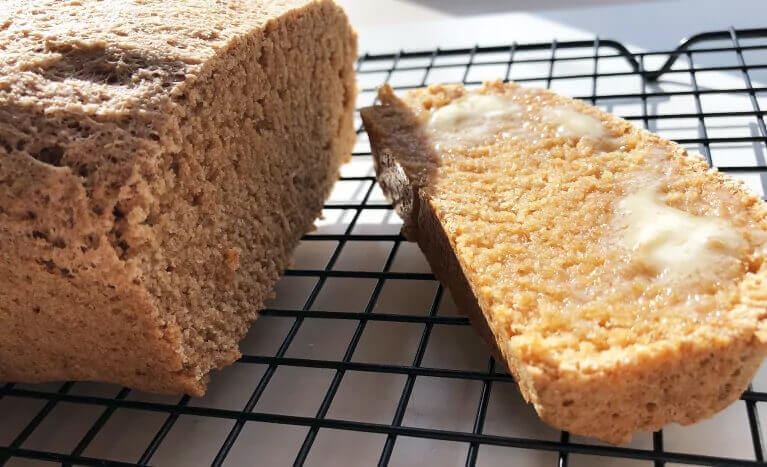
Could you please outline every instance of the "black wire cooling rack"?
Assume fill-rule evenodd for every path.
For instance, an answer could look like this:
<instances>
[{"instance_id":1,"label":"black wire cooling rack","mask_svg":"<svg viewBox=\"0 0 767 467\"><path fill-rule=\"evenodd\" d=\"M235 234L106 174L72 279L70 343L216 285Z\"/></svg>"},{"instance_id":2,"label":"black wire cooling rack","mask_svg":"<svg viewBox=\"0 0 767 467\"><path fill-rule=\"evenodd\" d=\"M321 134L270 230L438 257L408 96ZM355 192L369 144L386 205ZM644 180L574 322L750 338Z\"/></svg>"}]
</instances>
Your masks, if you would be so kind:
<instances>
[{"instance_id":1,"label":"black wire cooling rack","mask_svg":"<svg viewBox=\"0 0 767 467\"><path fill-rule=\"evenodd\" d=\"M508 374L496 371L494 361L487 355L484 371L433 367L422 364L435 326L468 326L467 318L439 312L446 295L431 273L392 271L395 258L407 245L398 233L356 229L364 213L383 212L392 219L391 205L374 201L375 177L370 173L341 177L341 183L358 183L361 191L351 202L330 202L325 207L325 216L342 211L351 215L340 230L306 234L302 243L323 242L333 246L324 267L287 270L285 278L307 278L311 284L303 305L265 309L261 315L290 323L274 354L245 354L235 366L260 365L265 371L250 383L223 387L224 396L237 391L246 402L234 408L199 406L188 396L173 399L136 396L129 388L115 388L107 395L77 390L80 383L34 386L9 383L0 388L0 425L15 422L19 431L0 439L0 465L60 463L67 465L162 465L156 454L169 440L181 417L227 421L214 454L198 463L220 465L231 462L231 450L244 441L241 435L250 424L301 427L301 440L285 462L303 466L322 431L340 430L347 436L359 433L378 434L377 464L388 465L403 438L414 442L445 441L459 445L459 463L471 466L482 463L482 451L491 447L509 449L508 465L516 465L512 451L545 451L551 454L552 462L565 467L575 455L598 456L600 463L611 457L618 466L632 459L661 466L667 463L705 465L764 465L764 442L760 427L758 404L767 402L767 393L750 388L742 395L748 432L753 450L735 458L664 449L664 431L653 433L646 447L618 447L579 441L563 431L554 439L485 433L489 402L495 386L513 381ZM438 80L460 82L468 86L481 84L477 70L526 84L541 85L557 90L562 84L578 83L586 92L570 94L601 106L658 132L668 128L667 122L692 122L696 133L673 139L702 153L713 166L754 179L758 185L767 174L764 158L767 133L760 102L767 98L767 87L754 86L752 78L767 68L767 29L732 30L701 33L684 41L674 50L634 54L619 42L608 40L558 42L443 50L413 51L360 56L357 66L361 105L373 104L375 87L387 81L399 90L422 86ZM473 421L464 429L440 429L409 425L404 422L418 379L435 377L441 381L468 380L482 386L475 401L467 408ZM349 420L328 416L345 377L360 372L397 376L404 381L389 423ZM332 375L313 416L294 415L288 411L259 411L259 403L279 369L288 367L321 369ZM369 363L353 358L367 327L383 322L418 327L418 342L409 364ZM340 359L291 358L288 350L307 320L343 320L354 329ZM106 425L118 423L123 412L163 418L149 428L136 424L125 430L144 430L146 441L134 458L125 461L88 453ZM373 312L387 281L415 283L433 293L426 312ZM317 308L316 301L330 281L350 281L363 278L374 284L362 307L352 312ZM28 441L43 429L51 436L51 427L41 428L54 410L66 404L71 420L87 413L90 427L75 436L68 447L51 448ZM339 270L339 259L350 245L366 245L385 244L388 251L382 263L361 268ZM746 105L719 110L708 105L708 97L732 96ZM719 156L720 150L737 146L751 155L752 163L735 156L735 163ZM26 404L34 406L26 420L12 420L2 410ZM352 160L369 160L370 154L362 127ZM667 111L662 103L679 98L691 100L689 111ZM617 80L619 90L602 91L602 80ZM254 451L250 465L267 465L266 457ZM348 457L344 465L376 463ZM721 121L733 132L723 133L711 123ZM65 420L52 430L65 433L69 428ZM704 75L714 76L714 85L702 85ZM183 439L174 438L179 450L187 449ZM427 447L423 465L431 465ZM639 110L626 114L625 104ZM633 79L635 89L621 85ZM605 63L617 64L618 68L604 68ZM526 75L516 72L538 68ZM740 126L751 133L737 133ZM761 55L763 63L753 63Z\"/></svg>"}]
</instances>

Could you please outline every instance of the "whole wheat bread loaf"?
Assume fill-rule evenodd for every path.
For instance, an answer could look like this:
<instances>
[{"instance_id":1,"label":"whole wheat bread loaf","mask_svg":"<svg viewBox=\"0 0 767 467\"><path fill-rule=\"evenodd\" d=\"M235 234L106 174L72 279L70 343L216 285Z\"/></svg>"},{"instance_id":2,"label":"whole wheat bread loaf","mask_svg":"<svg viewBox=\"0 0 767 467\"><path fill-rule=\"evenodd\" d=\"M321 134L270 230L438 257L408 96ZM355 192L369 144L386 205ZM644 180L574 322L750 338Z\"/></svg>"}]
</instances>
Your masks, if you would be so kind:
<instances>
[{"instance_id":1,"label":"whole wheat bread loaf","mask_svg":"<svg viewBox=\"0 0 767 467\"><path fill-rule=\"evenodd\" d=\"M362 117L371 142L379 183L404 220L404 234L420 245L436 274L518 382L521 391L544 421L562 429L616 443L627 442L635 431L655 430L670 422L691 423L706 418L739 398L767 352L767 265L764 260L767 231L766 205L738 182L708 167L705 161L680 147L595 107L543 90L493 82L471 92L460 86L438 86L411 91L400 99L386 86L379 91L380 105L363 109Z\"/></svg>"},{"instance_id":2,"label":"whole wheat bread loaf","mask_svg":"<svg viewBox=\"0 0 767 467\"><path fill-rule=\"evenodd\" d=\"M183 0L68 1L6 0L0 10L0 375L1 381L102 380L151 391L201 395L205 390L209 371L234 362L239 357L238 344L264 303L302 235L310 229L353 145L355 34L342 10L331 1Z\"/></svg>"}]
</instances>

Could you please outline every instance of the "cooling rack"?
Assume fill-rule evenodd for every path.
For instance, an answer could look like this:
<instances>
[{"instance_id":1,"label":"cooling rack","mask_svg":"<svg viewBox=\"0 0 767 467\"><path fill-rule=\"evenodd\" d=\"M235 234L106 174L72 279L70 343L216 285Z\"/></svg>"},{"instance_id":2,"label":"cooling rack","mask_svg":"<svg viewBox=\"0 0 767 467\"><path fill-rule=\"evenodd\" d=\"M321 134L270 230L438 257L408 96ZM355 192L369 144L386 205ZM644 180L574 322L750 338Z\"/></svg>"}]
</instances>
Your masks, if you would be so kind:
<instances>
[{"instance_id":1,"label":"cooling rack","mask_svg":"<svg viewBox=\"0 0 767 467\"><path fill-rule=\"evenodd\" d=\"M610 446L544 426L520 397L509 374L499 370L414 247L399 234L400 222L376 185L366 136L357 116L358 144L314 232L303 237L295 264L278 283L278 293L243 343L243 356L237 364L214 375L209 393L202 399L150 395L110 385L76 382L43 385L7 384L0 386L0 465L289 465L673 465L764 465L764 449L759 417L767 398L767 371L762 371L739 401L711 420L689 427L672 426L654 433L636 436L629 446ZM492 78L514 79L524 85L543 86L596 104L702 153L711 165L739 177L764 197L767 180L767 130L762 109L767 105L767 29L730 30L694 35L675 49L637 54L613 40L558 42L360 55L357 65L360 107L374 103L376 87L388 81L397 91L438 82L460 82L470 87Z\"/></svg>"}]
</instances>

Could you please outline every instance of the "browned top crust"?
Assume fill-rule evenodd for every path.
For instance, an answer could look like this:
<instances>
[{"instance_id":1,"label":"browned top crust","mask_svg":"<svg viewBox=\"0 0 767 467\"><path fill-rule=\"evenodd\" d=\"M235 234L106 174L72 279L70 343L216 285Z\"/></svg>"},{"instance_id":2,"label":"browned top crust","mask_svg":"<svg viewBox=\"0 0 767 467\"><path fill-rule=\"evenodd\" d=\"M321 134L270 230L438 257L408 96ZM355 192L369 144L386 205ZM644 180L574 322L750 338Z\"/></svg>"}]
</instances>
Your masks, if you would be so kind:
<instances>
[{"instance_id":1,"label":"browned top crust","mask_svg":"<svg viewBox=\"0 0 767 467\"><path fill-rule=\"evenodd\" d=\"M50 110L63 108L97 114L111 113L120 115L132 112L161 110L169 95L181 95L180 83L192 84L195 77L203 72L203 64L213 56L237 45L231 39L260 28L291 9L313 2L309 0L166 0L138 0L116 1L82 0L6 0L0 8L0 48L4 57L0 64L0 101L29 105L33 102Z\"/></svg>"}]
</instances>

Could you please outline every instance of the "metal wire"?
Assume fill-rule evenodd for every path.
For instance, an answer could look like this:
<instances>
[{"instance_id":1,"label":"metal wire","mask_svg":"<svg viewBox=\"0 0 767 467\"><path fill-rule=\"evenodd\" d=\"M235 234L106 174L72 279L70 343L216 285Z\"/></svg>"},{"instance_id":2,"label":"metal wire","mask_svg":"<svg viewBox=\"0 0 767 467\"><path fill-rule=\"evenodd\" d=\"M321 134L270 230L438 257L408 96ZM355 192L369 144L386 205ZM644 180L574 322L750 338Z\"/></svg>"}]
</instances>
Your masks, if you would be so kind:
<instances>
[{"instance_id":1,"label":"metal wire","mask_svg":"<svg viewBox=\"0 0 767 467\"><path fill-rule=\"evenodd\" d=\"M99 397L72 392L76 383L68 382L51 391L8 383L0 388L0 400L7 397L42 401L42 406L7 446L0 446L0 466L12 458L25 458L71 465L149 465L180 417L187 415L227 420L233 423L212 462L215 466L223 465L247 423L260 422L307 427L306 434L294 458L294 465L304 465L321 430L329 428L386 435L378 461L381 466L390 462L400 436L466 443L466 466L476 465L484 445L502 446L557 453L557 465L567 466L571 453L651 461L658 467L670 462L703 465L764 465L764 444L757 405L767 402L767 394L750 388L741 396L746 406L755 461L667 451L662 430L652 434L652 450L571 442L569 433L561 432L557 441L485 434L484 426L491 394L497 382L512 382L511 376L498 370L489 355L484 372L424 366L424 357L434 326L469 326L466 317L439 315L444 290L437 286L427 315L373 312L386 281L401 280L435 283L433 274L392 271L392 264L405 238L398 234L354 233L361 214L367 210L392 211L389 204L370 202L376 177L368 175L342 177L343 181L366 184L359 202L327 203L324 209L354 212L348 226L340 234L314 233L306 235L302 241L337 242L323 269L289 269L284 275L313 278L317 280L301 308L262 310L262 315L294 320L276 352L271 355L244 355L236 365L265 365L265 371L240 410L192 406L188 395L171 404L130 399L128 387L111 397ZM359 76L383 72L381 83L388 82L396 71L419 71L424 74L418 84L393 86L402 90L426 85L435 69L462 68L461 82L467 85L480 84L468 78L476 64L505 66L505 79L509 80L516 64L535 63L549 66L546 73L516 81L543 81L547 87L559 82L587 78L591 80L590 95L578 96L596 105L608 99L623 99L641 104L641 114L623 116L649 127L660 120L693 119L700 125L700 137L677 139L681 144L699 144L710 164L712 143L767 143L767 129L758 98L767 88L753 86L750 72L767 68L767 64L749 64L743 52L767 50L767 43L741 45L742 38L767 38L767 29L734 30L705 32L682 42L677 49L634 54L617 41L604 40L517 44L449 50L401 51L390 54L363 54L356 65ZM429 429L403 425L416 382L421 376L476 381L482 385L470 431ZM329 418L328 413L348 372L365 372L405 376L405 382L390 424L371 423ZM257 405L279 367L321 368L334 373L315 415L310 417L256 411ZM127 463L91 457L84 453L115 412L130 409L167 415L157 431L136 461ZM357 362L352 359L369 322L411 323L423 327L412 362L408 365ZM25 443L60 402L101 408L101 413L70 453L25 448ZM326 360L289 357L286 353L307 318L355 321L357 325L340 360ZM376 282L363 310L357 312L311 309L329 278L367 278ZM340 270L334 267L348 242L385 242L392 245L382 268L374 270ZM750 117L757 119L758 135L710 138L706 125L707 118ZM747 95L752 108L730 112L706 112L700 97L717 94ZM721 89L699 88L696 73L711 71L733 71L741 73L745 87ZM691 95L696 111L683 113L649 113L649 99ZM639 93L599 94L599 78L634 76L642 78ZM666 73L688 74L693 89L681 91L648 90L646 86ZM695 66L696 53L729 52L737 56L737 65L717 66ZM586 59L594 61L592 73L555 74L557 64ZM600 73L599 62L609 58L624 58L632 71ZM721 171L767 174L767 165L718 165ZM647 71L644 64L649 57L666 57L665 63L656 71ZM519 58L528 51L550 52L547 58ZM438 64L436 60L447 57L467 58L463 61ZM402 65L406 59L426 59L422 65ZM731 46L710 45L708 41L730 40ZM492 55L507 54L508 60L485 60ZM690 65L673 67L678 58L686 58ZM354 157L370 157L369 152L355 152ZM564 50L581 51L561 56ZM372 92L374 87L365 87L362 92Z\"/></svg>"}]
</instances>

